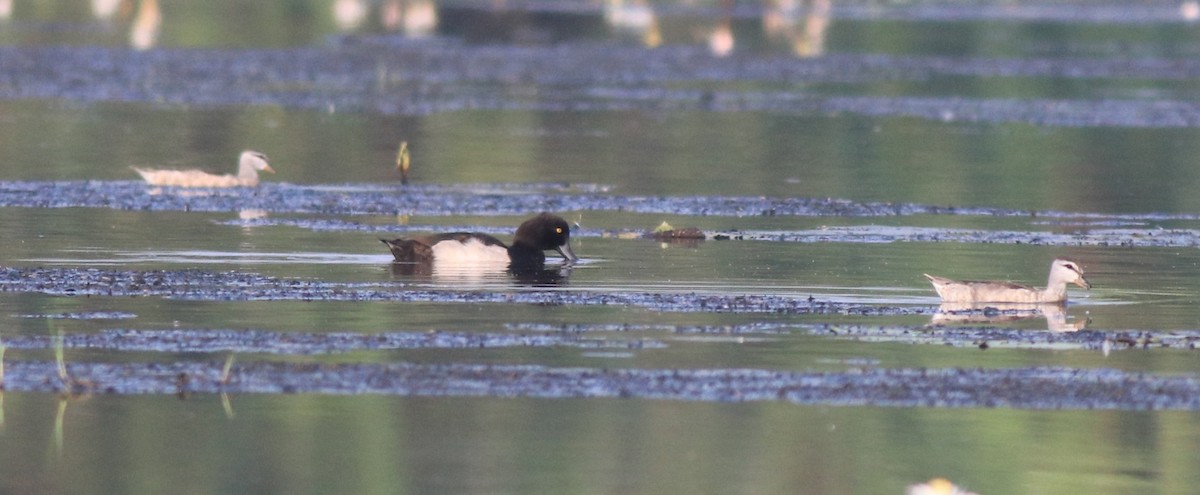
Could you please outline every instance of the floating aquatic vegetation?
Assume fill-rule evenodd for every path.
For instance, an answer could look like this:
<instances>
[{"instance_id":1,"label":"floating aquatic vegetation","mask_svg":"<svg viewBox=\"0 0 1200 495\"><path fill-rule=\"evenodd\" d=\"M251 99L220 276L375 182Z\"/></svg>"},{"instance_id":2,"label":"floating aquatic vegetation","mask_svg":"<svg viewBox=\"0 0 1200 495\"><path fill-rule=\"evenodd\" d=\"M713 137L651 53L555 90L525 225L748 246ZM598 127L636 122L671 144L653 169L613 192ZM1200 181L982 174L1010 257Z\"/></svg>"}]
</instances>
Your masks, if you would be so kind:
<instances>
[{"instance_id":1,"label":"floating aquatic vegetation","mask_svg":"<svg viewBox=\"0 0 1200 495\"><path fill-rule=\"evenodd\" d=\"M122 394L249 393L372 394L453 397L624 398L716 402L772 401L839 406L940 407L1050 409L1200 410L1200 379L1188 376L1160 376L1109 369L1076 369L1053 367L1006 369L855 368L844 372L800 372L754 369L674 369L560 368L536 365L312 363L251 362L234 365L228 381L222 381L222 362L124 363L77 362L72 367L77 379L93 384L95 393ZM57 392L55 363L31 361L10 362L5 390Z\"/></svg>"},{"instance_id":2,"label":"floating aquatic vegetation","mask_svg":"<svg viewBox=\"0 0 1200 495\"><path fill-rule=\"evenodd\" d=\"M960 347L985 347L1098 350L1107 352L1123 349L1171 349L1194 350L1200 341L1200 331L1170 331L1152 332L1136 330L1113 331L1082 330L1065 332L1043 331L995 326L974 325L954 326L889 326L853 325L827 323L795 325L795 327L816 335L867 342L945 345Z\"/></svg>"},{"instance_id":3,"label":"floating aquatic vegetation","mask_svg":"<svg viewBox=\"0 0 1200 495\"><path fill-rule=\"evenodd\" d=\"M398 186L371 184L348 184L337 186L306 186L283 183L266 183L253 190L204 190L203 194L151 194L143 184L127 181L0 181L0 207L63 208L80 207L146 211L237 212L252 210L275 214L376 215L392 217L398 214L436 216L487 214L525 216L531 211L606 211L697 216L726 216L883 217L925 215L1016 217L1119 221L1200 220L1198 214L1107 214L1084 212L1035 211L988 207L961 207L906 203L863 202L830 198L722 196L638 196L593 192L591 186L567 184L530 184L523 188L508 184L445 186L407 186L402 195ZM767 237L817 241L841 233L844 238L862 237L889 240L934 240L958 237L990 238L998 242L1069 242L1072 237L1088 238L1084 235L1043 232L1000 232L905 227L832 227L824 230L770 233L733 231L710 236L718 239ZM1134 229L1108 228L1080 231L1096 238L1093 242L1157 242L1183 244L1194 242L1200 235L1194 230ZM292 225L321 230L365 230L385 228L338 220L259 218L233 222L237 225ZM389 229L417 228L390 225Z\"/></svg>"},{"instance_id":4,"label":"floating aquatic vegetation","mask_svg":"<svg viewBox=\"0 0 1200 495\"><path fill-rule=\"evenodd\" d=\"M570 333L544 333L526 334L434 331L426 332L388 332L371 334L339 332L318 333L276 332L257 330L199 329L147 330L108 329L101 332L48 337L25 335L9 336L7 346L16 349L74 348L103 349L126 352L205 353L227 352L231 353L297 355L332 354L362 351L413 349L477 349L519 347L571 347L589 349L644 349L666 347L662 342L648 339L589 339Z\"/></svg>"},{"instance_id":5,"label":"floating aquatic vegetation","mask_svg":"<svg viewBox=\"0 0 1200 495\"><path fill-rule=\"evenodd\" d=\"M546 332L561 333L588 333L597 332L614 333L637 332L664 332L676 334L735 335L779 335L791 333L796 324L770 322L757 322L753 323L730 325L677 325L655 324L557 324L535 323L507 323L506 328L518 331Z\"/></svg>"},{"instance_id":6,"label":"floating aquatic vegetation","mask_svg":"<svg viewBox=\"0 0 1200 495\"><path fill-rule=\"evenodd\" d=\"M22 318L32 318L84 320L107 320L132 319L138 316L133 313L118 311L95 311L93 312L80 312L47 314L29 314L17 315Z\"/></svg>"},{"instance_id":7,"label":"floating aquatic vegetation","mask_svg":"<svg viewBox=\"0 0 1200 495\"><path fill-rule=\"evenodd\" d=\"M1148 228L1080 230L1068 233L1044 231L980 230L893 226L867 226L830 227L814 230L790 231L728 231L715 233L712 237L717 240L746 240L807 243L828 242L869 243L918 242L950 242L992 244L1019 244L1057 246L1179 247L1200 247L1200 230L1184 229L1154 229Z\"/></svg>"},{"instance_id":8,"label":"floating aquatic vegetation","mask_svg":"<svg viewBox=\"0 0 1200 495\"><path fill-rule=\"evenodd\" d=\"M928 314L933 309L924 307L875 305L819 301L812 298L764 294L657 293L614 291L568 291L531 289L514 292L491 292L417 288L398 283L341 283L302 279L281 279L253 273L180 270L129 271L67 268L0 268L0 292L32 292L64 296L136 296L215 301L372 301L446 303L489 303L549 305L608 306L631 306L657 311L680 312L810 314L897 315Z\"/></svg>"},{"instance_id":9,"label":"floating aquatic vegetation","mask_svg":"<svg viewBox=\"0 0 1200 495\"><path fill-rule=\"evenodd\" d=\"M98 349L127 352L196 353L230 352L227 366L231 365L234 354L312 355L411 349L479 349L521 347L568 347L593 350L633 350L665 348L671 336L693 336L778 337L799 332L819 336L870 342L978 347L985 342L988 347L1099 350L1139 349L1143 350L1170 349L1193 350L1200 341L1200 331L1094 331L1052 332L994 326L881 326L825 323L817 324L759 322L739 325L554 324L536 323L510 323L504 327L515 333L457 332L448 331L361 333L333 332L314 333L219 329L181 329L159 330L107 329L97 333L84 333L58 336L14 335L0 343L0 360L5 349ZM647 336L625 339L610 336L584 337L589 334L618 334L623 333L662 334L663 340Z\"/></svg>"},{"instance_id":10,"label":"floating aquatic vegetation","mask_svg":"<svg viewBox=\"0 0 1200 495\"><path fill-rule=\"evenodd\" d=\"M0 207L68 208L83 207L154 211L237 212L254 208L271 213L299 213L349 215L471 215L487 212L492 215L525 215L531 211L563 211L584 210L710 216L889 216L927 214L1027 216L1030 212L990 208L960 208L913 204L860 202L825 198L784 198L713 196L664 197L660 196L626 196L601 193L538 189L535 184L524 190L479 185L451 187L411 186L398 195L398 186L388 187L373 184L333 186L305 186L282 183L266 183L253 190L205 190L205 194L150 194L144 185L127 181L66 181L60 182L0 181Z\"/></svg>"},{"instance_id":11,"label":"floating aquatic vegetation","mask_svg":"<svg viewBox=\"0 0 1200 495\"><path fill-rule=\"evenodd\" d=\"M642 237L666 242L673 241L699 241L706 239L706 234L701 230L694 227L690 227L679 229L675 228L665 221L657 227L651 231L643 234Z\"/></svg>"}]
</instances>

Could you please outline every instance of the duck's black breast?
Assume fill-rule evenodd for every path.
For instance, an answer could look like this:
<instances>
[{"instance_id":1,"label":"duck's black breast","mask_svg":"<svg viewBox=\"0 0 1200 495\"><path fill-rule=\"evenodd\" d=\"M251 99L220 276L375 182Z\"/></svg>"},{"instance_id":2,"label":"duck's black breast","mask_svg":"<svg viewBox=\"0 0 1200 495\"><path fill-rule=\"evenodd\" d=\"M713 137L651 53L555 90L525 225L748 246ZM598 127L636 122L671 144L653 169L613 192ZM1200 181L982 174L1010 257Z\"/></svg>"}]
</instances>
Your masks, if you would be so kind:
<instances>
[{"instance_id":1,"label":"duck's black breast","mask_svg":"<svg viewBox=\"0 0 1200 495\"><path fill-rule=\"evenodd\" d=\"M407 239L381 240L391 250L396 262L413 263L429 263L435 261L463 261L470 262L474 260L484 261L502 257L507 260L508 247L504 243L492 236L479 233L455 232Z\"/></svg>"}]
</instances>

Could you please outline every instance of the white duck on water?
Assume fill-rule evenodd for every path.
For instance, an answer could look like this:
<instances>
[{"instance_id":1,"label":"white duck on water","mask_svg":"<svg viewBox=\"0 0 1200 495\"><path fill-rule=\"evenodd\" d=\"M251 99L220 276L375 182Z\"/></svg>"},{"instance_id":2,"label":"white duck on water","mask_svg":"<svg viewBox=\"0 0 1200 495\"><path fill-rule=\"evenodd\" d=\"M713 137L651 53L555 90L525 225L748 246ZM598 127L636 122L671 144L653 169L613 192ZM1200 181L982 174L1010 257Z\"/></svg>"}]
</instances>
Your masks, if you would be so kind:
<instances>
[{"instance_id":1,"label":"white duck on water","mask_svg":"<svg viewBox=\"0 0 1200 495\"><path fill-rule=\"evenodd\" d=\"M1046 289L1042 289L1001 281L959 281L925 274L943 301L959 303L1064 303L1067 299L1066 284L1071 283L1085 289L1090 289L1091 285L1083 276L1083 272L1077 263L1067 260L1057 259L1052 262Z\"/></svg>"},{"instance_id":2,"label":"white duck on water","mask_svg":"<svg viewBox=\"0 0 1200 495\"><path fill-rule=\"evenodd\" d=\"M147 169L136 167L130 167L141 175L148 184L160 186L223 188L230 187L254 187L258 185L259 179L258 171L275 172L270 166L266 155L259 152L247 150L242 152L239 159L238 173L234 175L224 174L214 174L198 170L177 170Z\"/></svg>"}]
</instances>

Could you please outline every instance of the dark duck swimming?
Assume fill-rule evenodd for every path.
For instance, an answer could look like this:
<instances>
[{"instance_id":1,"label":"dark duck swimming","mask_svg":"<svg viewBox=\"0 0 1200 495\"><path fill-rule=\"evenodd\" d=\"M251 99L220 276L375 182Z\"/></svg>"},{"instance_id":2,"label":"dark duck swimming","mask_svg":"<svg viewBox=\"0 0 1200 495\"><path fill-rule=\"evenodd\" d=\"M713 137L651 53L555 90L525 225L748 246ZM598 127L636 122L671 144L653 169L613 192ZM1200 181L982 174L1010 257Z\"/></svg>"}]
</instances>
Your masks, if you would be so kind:
<instances>
[{"instance_id":1,"label":"dark duck swimming","mask_svg":"<svg viewBox=\"0 0 1200 495\"><path fill-rule=\"evenodd\" d=\"M507 245L495 237L481 233L457 232L431 235L406 239L380 240L390 248L397 263L431 263L465 265L485 265L506 263L510 270L523 271L543 268L546 259L545 251L554 250L571 263L578 259L570 247L570 228L567 222L559 216L547 213L542 213L523 222L518 228L511 245Z\"/></svg>"}]
</instances>

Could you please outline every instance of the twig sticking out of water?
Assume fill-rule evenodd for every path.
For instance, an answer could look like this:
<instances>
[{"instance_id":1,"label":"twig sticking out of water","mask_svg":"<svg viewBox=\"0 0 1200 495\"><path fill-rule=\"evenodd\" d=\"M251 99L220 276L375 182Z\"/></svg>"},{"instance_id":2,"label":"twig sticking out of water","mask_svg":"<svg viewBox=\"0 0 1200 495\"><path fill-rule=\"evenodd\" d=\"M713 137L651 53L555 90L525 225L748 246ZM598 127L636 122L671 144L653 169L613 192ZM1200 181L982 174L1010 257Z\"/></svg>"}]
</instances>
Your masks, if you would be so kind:
<instances>
[{"instance_id":1,"label":"twig sticking out of water","mask_svg":"<svg viewBox=\"0 0 1200 495\"><path fill-rule=\"evenodd\" d=\"M64 336L59 332L57 332L51 337L53 344L58 374L63 386L63 394L69 396L85 395L91 392L97 385L93 382L85 380L79 380L69 375L65 362Z\"/></svg>"},{"instance_id":2,"label":"twig sticking out of water","mask_svg":"<svg viewBox=\"0 0 1200 495\"><path fill-rule=\"evenodd\" d=\"M232 377L231 373L235 358L235 354L231 353L227 356L219 380L220 385L225 385L229 383ZM233 419L235 415L229 395L223 391L220 394L221 403L227 419Z\"/></svg>"},{"instance_id":3,"label":"twig sticking out of water","mask_svg":"<svg viewBox=\"0 0 1200 495\"><path fill-rule=\"evenodd\" d=\"M54 425L53 434L54 452L56 456L60 458L62 454L63 448L65 412L67 407L68 398L65 396L60 396L58 402L56 415Z\"/></svg>"},{"instance_id":4,"label":"twig sticking out of water","mask_svg":"<svg viewBox=\"0 0 1200 495\"><path fill-rule=\"evenodd\" d=\"M58 373L60 380L63 382L64 386L69 385L71 379L66 368L65 361L64 339L62 333L57 333L51 337L53 345Z\"/></svg>"},{"instance_id":5,"label":"twig sticking out of water","mask_svg":"<svg viewBox=\"0 0 1200 495\"><path fill-rule=\"evenodd\" d=\"M5 370L4 361L4 357L6 349L2 339L0 339L0 390L3 390L4 384L4 368ZM2 405L0 405L0 425L4 424L3 423L2 418Z\"/></svg>"},{"instance_id":6,"label":"twig sticking out of water","mask_svg":"<svg viewBox=\"0 0 1200 495\"><path fill-rule=\"evenodd\" d=\"M231 371L235 358L235 354L230 353L227 357L223 367L219 382L223 385L228 384L231 378Z\"/></svg>"},{"instance_id":7,"label":"twig sticking out of water","mask_svg":"<svg viewBox=\"0 0 1200 495\"><path fill-rule=\"evenodd\" d=\"M225 392L221 392L220 395L222 405L227 419L233 419L235 415L229 395Z\"/></svg>"},{"instance_id":8,"label":"twig sticking out of water","mask_svg":"<svg viewBox=\"0 0 1200 495\"><path fill-rule=\"evenodd\" d=\"M407 140L400 143L396 160L396 168L401 172L401 185L408 185L408 174L411 163L410 153L409 155Z\"/></svg>"}]
</instances>

